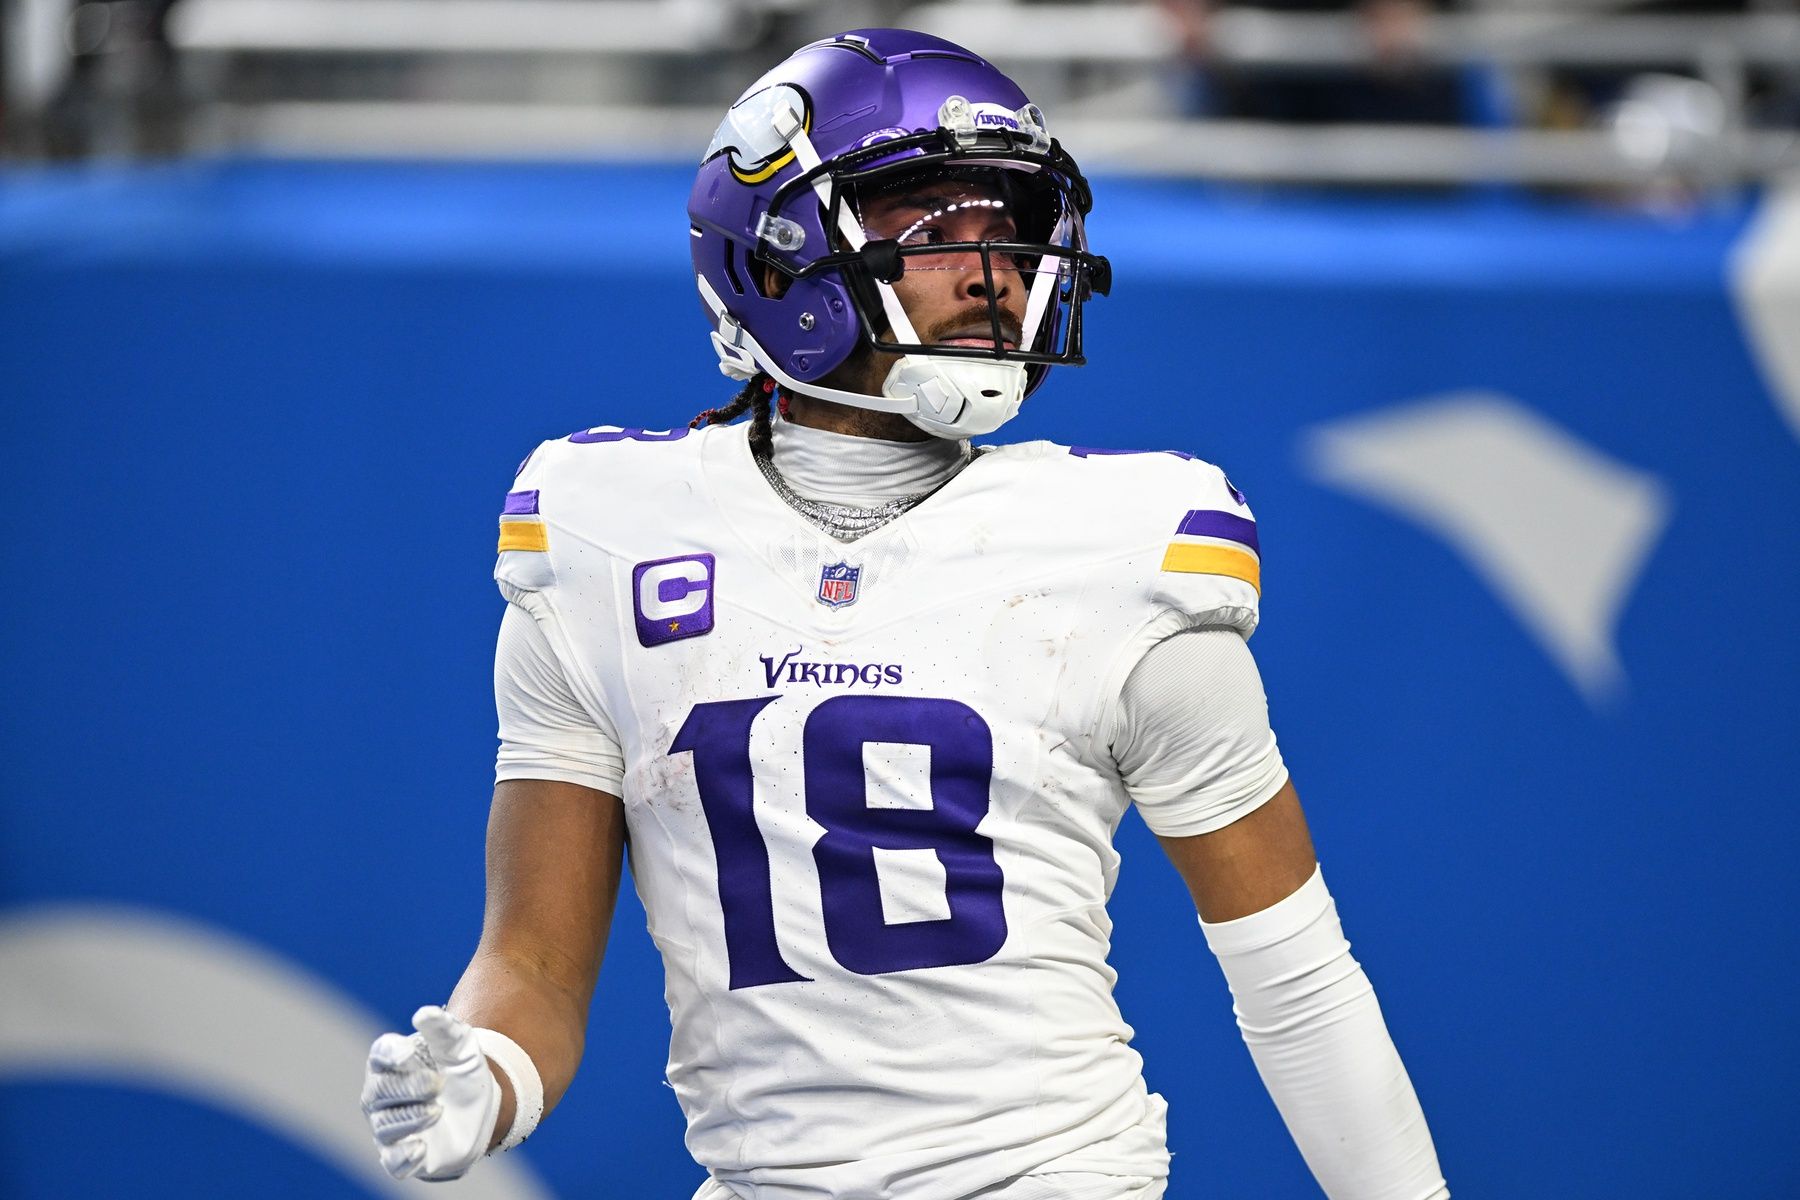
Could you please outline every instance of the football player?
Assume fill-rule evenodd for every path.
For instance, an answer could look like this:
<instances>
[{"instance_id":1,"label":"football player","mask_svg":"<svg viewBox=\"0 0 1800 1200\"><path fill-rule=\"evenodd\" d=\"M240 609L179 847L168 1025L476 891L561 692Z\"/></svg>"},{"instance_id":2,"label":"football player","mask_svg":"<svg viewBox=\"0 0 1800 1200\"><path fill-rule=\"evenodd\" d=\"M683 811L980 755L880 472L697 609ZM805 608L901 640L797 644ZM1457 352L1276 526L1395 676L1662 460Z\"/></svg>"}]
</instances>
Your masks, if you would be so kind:
<instances>
[{"instance_id":1,"label":"football player","mask_svg":"<svg viewBox=\"0 0 1800 1200\"><path fill-rule=\"evenodd\" d=\"M384 1164L394 1175L446 1180L524 1139L572 1081L627 845L652 936L663 957L672 1025L668 1075L688 1120L687 1146L709 1174L696 1199L1147 1200L1164 1194L1168 1164L1162 1098L1147 1091L1107 964L1116 825L1134 802L1189 886L1258 1069L1313 1173L1333 1200L1427 1200L1448 1195L1421 1110L1363 971L1349 952L1275 740L1247 640L1258 619L1260 545L1245 499L1216 467L1177 453L1125 455L1040 443L981 446L1054 366L1082 363L1082 306L1109 288L1109 268L1085 243L1089 185L1021 90L981 58L945 40L872 28L808 45L756 82L730 110L706 154L688 206L695 276L723 371L745 382L737 400L674 432L601 426L537 448L504 502L496 577L507 602L495 665L501 744L488 842L488 901L480 946L446 1006L419 1009L413 1035L386 1034L372 1046L363 1100Z\"/></svg>"}]
</instances>

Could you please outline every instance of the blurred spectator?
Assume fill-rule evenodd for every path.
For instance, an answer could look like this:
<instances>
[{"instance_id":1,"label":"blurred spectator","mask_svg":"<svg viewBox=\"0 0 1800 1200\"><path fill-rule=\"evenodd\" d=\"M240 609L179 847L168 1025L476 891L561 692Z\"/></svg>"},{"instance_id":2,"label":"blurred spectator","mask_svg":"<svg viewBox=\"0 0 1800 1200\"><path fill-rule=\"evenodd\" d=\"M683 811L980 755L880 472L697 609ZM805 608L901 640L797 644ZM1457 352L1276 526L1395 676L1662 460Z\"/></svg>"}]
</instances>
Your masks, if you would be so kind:
<instances>
[{"instance_id":1,"label":"blurred spectator","mask_svg":"<svg viewBox=\"0 0 1800 1200\"><path fill-rule=\"evenodd\" d=\"M1619 109L1636 107L1634 92L1648 86L1657 96L1674 94L1654 81L1666 77L1668 63L1648 62L1636 65L1580 68L1563 67L1542 72L1533 89L1539 96L1533 115L1536 123L1549 128L1616 127ZM1730 73L1722 99L1727 106L1726 125L1769 128L1800 127L1800 57L1783 67L1749 66L1734 63L1728 53L1712 60ZM1746 16L1761 13L1792 14L1800 11L1800 0L1627 0L1612 11L1620 16ZM1695 64L1681 66L1682 72L1698 70L1703 53Z\"/></svg>"},{"instance_id":2,"label":"blurred spectator","mask_svg":"<svg viewBox=\"0 0 1800 1200\"><path fill-rule=\"evenodd\" d=\"M1774 4L1765 0L1627 0L1618 6L1618 11L1630 13L1739 14L1760 11L1791 11L1791 5L1784 0L1775 0Z\"/></svg>"},{"instance_id":3,"label":"blurred spectator","mask_svg":"<svg viewBox=\"0 0 1800 1200\"><path fill-rule=\"evenodd\" d=\"M181 98L167 28L170 12L180 0L67 0L61 7L60 49L68 56L61 84L42 113L40 151L51 157L158 155L176 153L181 147Z\"/></svg>"},{"instance_id":4,"label":"blurred spectator","mask_svg":"<svg viewBox=\"0 0 1800 1200\"><path fill-rule=\"evenodd\" d=\"M1444 0L1267 0L1227 5L1216 0L1160 0L1176 31L1186 66L1181 107L1188 115L1310 123L1492 124L1483 81L1466 78L1464 71L1427 62L1422 54L1433 12L1444 7ZM1227 8L1290 13L1342 14L1354 17L1367 61L1353 66L1299 66L1237 63L1216 54L1215 36L1218 13Z\"/></svg>"}]
</instances>

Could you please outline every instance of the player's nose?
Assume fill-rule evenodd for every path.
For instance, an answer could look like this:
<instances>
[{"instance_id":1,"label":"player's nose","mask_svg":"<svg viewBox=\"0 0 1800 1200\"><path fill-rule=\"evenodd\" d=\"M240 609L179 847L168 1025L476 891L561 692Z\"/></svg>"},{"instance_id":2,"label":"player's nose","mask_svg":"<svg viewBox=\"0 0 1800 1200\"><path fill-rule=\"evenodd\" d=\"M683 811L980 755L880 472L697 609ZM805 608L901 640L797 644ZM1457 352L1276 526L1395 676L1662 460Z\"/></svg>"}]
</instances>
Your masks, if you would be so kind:
<instances>
[{"instance_id":1,"label":"player's nose","mask_svg":"<svg viewBox=\"0 0 1800 1200\"><path fill-rule=\"evenodd\" d=\"M997 302L1011 299L1017 290L1019 282L1017 269L1006 256L990 252L985 255L977 250L957 256L955 262L957 298L983 300L991 298Z\"/></svg>"}]
</instances>

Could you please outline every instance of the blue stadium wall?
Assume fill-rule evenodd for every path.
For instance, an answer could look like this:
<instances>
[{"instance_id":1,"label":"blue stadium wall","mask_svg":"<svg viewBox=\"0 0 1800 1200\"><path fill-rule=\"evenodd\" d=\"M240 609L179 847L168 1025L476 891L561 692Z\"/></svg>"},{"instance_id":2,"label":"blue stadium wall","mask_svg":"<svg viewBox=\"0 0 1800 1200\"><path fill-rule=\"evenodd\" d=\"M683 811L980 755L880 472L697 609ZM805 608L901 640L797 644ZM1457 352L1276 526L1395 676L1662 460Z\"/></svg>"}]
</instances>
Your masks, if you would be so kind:
<instances>
[{"instance_id":1,"label":"blue stadium wall","mask_svg":"<svg viewBox=\"0 0 1800 1200\"><path fill-rule=\"evenodd\" d=\"M490 691L494 519L514 465L536 441L600 423L666 428L725 398L689 281L681 171L581 166L300 165L253 162L0 173L0 409L5 451L4 774L0 779L0 1196L307 1197L422 1195L379 1174L355 1105L367 1038L448 991L476 939L494 722ZM1185 449L1224 464L1258 511L1266 561L1264 623L1253 644L1332 888L1425 1104L1452 1187L1466 1197L1788 1197L1799 1195L1795 780L1800 777L1800 387L1791 378L1799 280L1767 199L1661 219L1500 200L1332 201L1102 179L1092 236L1116 262L1116 295L1091 308L1089 368L1058 372L1009 432L1087 445ZM1114 906L1119 998L1170 1112L1176 1198L1316 1195L1254 1073L1181 885L1134 816ZM437 1195L686 1198L698 1181L661 1068L667 1017L641 910L626 897L602 974L582 1077L524 1152Z\"/></svg>"}]
</instances>

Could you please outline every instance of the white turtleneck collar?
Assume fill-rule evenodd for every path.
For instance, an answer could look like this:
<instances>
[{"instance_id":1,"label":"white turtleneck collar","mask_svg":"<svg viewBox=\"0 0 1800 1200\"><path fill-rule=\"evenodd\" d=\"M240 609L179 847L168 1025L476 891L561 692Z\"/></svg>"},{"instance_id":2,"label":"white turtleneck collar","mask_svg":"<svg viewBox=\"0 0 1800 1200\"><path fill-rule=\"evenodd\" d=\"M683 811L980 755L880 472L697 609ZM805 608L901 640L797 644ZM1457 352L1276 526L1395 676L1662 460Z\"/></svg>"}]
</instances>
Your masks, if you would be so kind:
<instances>
[{"instance_id":1,"label":"white turtleneck collar","mask_svg":"<svg viewBox=\"0 0 1800 1200\"><path fill-rule=\"evenodd\" d=\"M777 415L772 422L772 463L790 488L808 499L859 507L873 507L894 499L931 491L944 483L966 463L972 453L968 442L931 438L921 441L899 442L837 433L797 424Z\"/></svg>"}]
</instances>

